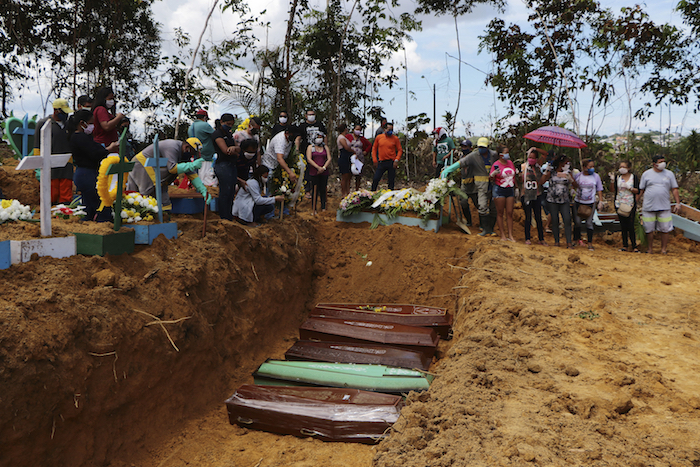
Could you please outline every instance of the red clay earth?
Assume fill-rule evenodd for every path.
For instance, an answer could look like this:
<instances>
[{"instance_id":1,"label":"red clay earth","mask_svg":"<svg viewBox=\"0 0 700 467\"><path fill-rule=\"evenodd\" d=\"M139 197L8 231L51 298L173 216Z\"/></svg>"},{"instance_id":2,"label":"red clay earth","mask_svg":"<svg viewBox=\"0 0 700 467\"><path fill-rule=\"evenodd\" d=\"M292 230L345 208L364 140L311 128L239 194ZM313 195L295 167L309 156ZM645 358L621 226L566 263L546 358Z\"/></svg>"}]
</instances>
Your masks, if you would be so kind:
<instances>
[{"instance_id":1,"label":"red clay earth","mask_svg":"<svg viewBox=\"0 0 700 467\"><path fill-rule=\"evenodd\" d=\"M203 240L201 215L177 218L182 235L176 240L159 239L150 247L138 245L133 255L99 257L41 258L0 272L0 441L0 466L137 466L142 467L209 466L515 466L519 465L700 466L700 306L700 256L694 243L675 236L668 256L619 253L619 233L596 238L596 251L524 246L521 225L516 231L517 244L465 234L449 225L437 234L399 225L369 230L368 224L336 224L333 210L311 217L306 203L296 215L254 229L211 217ZM297 326L318 301L406 302L448 307L456 315L453 340L442 343L431 371L438 375L429 393L412 394L388 439L375 446L334 443L252 431L229 425L223 401L241 384L252 382L250 373L267 358L280 358L297 337Z\"/></svg>"}]
</instances>

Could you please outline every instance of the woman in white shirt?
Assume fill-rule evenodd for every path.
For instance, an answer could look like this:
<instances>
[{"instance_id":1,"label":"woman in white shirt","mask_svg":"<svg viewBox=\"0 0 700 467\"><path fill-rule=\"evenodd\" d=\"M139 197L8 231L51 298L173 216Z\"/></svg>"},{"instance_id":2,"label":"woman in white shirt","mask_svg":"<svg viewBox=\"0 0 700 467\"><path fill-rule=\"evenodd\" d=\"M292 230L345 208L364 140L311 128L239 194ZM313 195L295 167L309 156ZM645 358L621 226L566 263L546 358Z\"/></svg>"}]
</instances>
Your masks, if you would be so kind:
<instances>
[{"instance_id":1,"label":"woman in white shirt","mask_svg":"<svg viewBox=\"0 0 700 467\"><path fill-rule=\"evenodd\" d=\"M267 183L269 175L269 168L262 164L254 170L252 178L247 181L247 187L240 189L233 203L232 214L239 222L256 225L263 220L265 215L274 212L274 206L275 202L281 202L285 198L281 195L273 197L263 196L263 188Z\"/></svg>"}]
</instances>

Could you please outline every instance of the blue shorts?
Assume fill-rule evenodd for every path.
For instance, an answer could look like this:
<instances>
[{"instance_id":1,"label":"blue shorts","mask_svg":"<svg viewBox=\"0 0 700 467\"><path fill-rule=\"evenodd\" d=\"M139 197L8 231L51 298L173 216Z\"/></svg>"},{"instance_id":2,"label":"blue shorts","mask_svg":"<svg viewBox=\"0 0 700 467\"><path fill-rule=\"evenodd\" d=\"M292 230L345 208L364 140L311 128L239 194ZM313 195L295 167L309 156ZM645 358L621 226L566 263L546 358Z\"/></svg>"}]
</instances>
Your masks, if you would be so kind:
<instances>
[{"instance_id":1,"label":"blue shorts","mask_svg":"<svg viewBox=\"0 0 700 467\"><path fill-rule=\"evenodd\" d=\"M494 185L492 190L493 198L506 198L515 196L514 187L502 187Z\"/></svg>"}]
</instances>

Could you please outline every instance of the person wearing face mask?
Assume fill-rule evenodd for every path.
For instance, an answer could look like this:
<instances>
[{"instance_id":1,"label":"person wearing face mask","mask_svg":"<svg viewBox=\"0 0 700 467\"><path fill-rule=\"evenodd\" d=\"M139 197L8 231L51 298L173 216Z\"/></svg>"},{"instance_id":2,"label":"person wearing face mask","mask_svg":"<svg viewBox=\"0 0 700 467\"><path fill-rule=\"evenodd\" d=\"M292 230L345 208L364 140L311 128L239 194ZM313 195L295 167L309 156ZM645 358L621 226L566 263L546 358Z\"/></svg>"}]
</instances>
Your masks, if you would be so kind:
<instances>
[{"instance_id":1,"label":"person wearing face mask","mask_svg":"<svg viewBox=\"0 0 700 467\"><path fill-rule=\"evenodd\" d=\"M212 136L215 130L208 122L208 112L202 108L196 111L194 120L188 129L188 136L199 139L202 144L201 155L204 161L198 174L205 186L217 186L218 182L213 169L213 163L215 152L214 140Z\"/></svg>"},{"instance_id":2,"label":"person wearing face mask","mask_svg":"<svg viewBox=\"0 0 700 467\"><path fill-rule=\"evenodd\" d=\"M509 149L503 146L498 146L499 159L491 166L490 177L493 181L493 191L492 196L495 202L497 214L497 222L501 236L501 240L515 242L513 231L513 213L515 190L515 166L510 158ZM504 217L506 218L507 232L507 237L504 227Z\"/></svg>"},{"instance_id":3,"label":"person wearing face mask","mask_svg":"<svg viewBox=\"0 0 700 467\"><path fill-rule=\"evenodd\" d=\"M249 117L248 127L245 129L236 131L233 135L234 141L239 145L243 140L250 139L255 139L260 145L260 138L259 134L261 129L262 122L261 118L257 116ZM256 161L258 166L261 163L260 158L261 154L258 152Z\"/></svg>"},{"instance_id":4,"label":"person wearing face mask","mask_svg":"<svg viewBox=\"0 0 700 467\"><path fill-rule=\"evenodd\" d=\"M279 113L278 121L273 127L271 133L271 137L273 137L287 128L288 124L288 116L287 112L283 110Z\"/></svg>"},{"instance_id":5,"label":"person wearing face mask","mask_svg":"<svg viewBox=\"0 0 700 467\"><path fill-rule=\"evenodd\" d=\"M403 153L403 150L399 138L393 134L393 123L387 123L385 132L376 136L373 145L372 152L372 156L375 168L375 172L372 184L372 191L376 191L384 173L388 171L388 186L390 190L394 190L396 169Z\"/></svg>"},{"instance_id":6,"label":"person wearing face mask","mask_svg":"<svg viewBox=\"0 0 700 467\"><path fill-rule=\"evenodd\" d=\"M631 162L622 160L619 164L617 177L614 173L609 173L610 179L610 191L614 192L614 203L620 224L623 246L619 251L632 251L639 253L636 243L635 221L637 213L637 207L636 196L639 192L639 179L631 170Z\"/></svg>"},{"instance_id":7,"label":"person wearing face mask","mask_svg":"<svg viewBox=\"0 0 700 467\"><path fill-rule=\"evenodd\" d=\"M247 189L247 180L251 177L254 170L258 166L257 161L257 155L259 146L259 142L252 138L241 141L239 146L241 153L237 159L236 167L237 171L237 183L240 188Z\"/></svg>"},{"instance_id":8,"label":"person wearing face mask","mask_svg":"<svg viewBox=\"0 0 700 467\"><path fill-rule=\"evenodd\" d=\"M531 245L531 227L533 215L535 220L540 245L548 246L544 239L544 232L541 211L541 204L542 188L539 182L542 177L541 169L538 163L538 151L535 147L529 149L526 155L526 162L522 168L522 203L525 214L525 236L527 245Z\"/></svg>"},{"instance_id":9,"label":"person wearing face mask","mask_svg":"<svg viewBox=\"0 0 700 467\"><path fill-rule=\"evenodd\" d=\"M440 177L446 178L452 172L460 168L467 170L465 174L467 179L473 179L474 191L478 197L478 206L480 225L482 232L478 235L483 236L496 236L493 230L496 223L496 208L492 198L492 186L490 176L492 165L498 158L498 153L488 148L489 142L488 138L482 137L477 140L477 149L473 151L456 162L444 168Z\"/></svg>"},{"instance_id":10,"label":"person wearing face mask","mask_svg":"<svg viewBox=\"0 0 700 467\"><path fill-rule=\"evenodd\" d=\"M317 134L313 144L308 147L306 155L307 162L309 166L309 173L312 184L312 191L315 195L312 200L312 207L314 215L317 210L317 199L321 200L321 210L325 212L327 195L326 196L328 178L329 174L328 169L331 163L331 155L330 150L324 142L323 134Z\"/></svg>"},{"instance_id":11,"label":"person wearing face mask","mask_svg":"<svg viewBox=\"0 0 700 467\"><path fill-rule=\"evenodd\" d=\"M205 159L199 158L192 162L188 162L194 156L198 156L201 149L201 142L195 138L189 138L185 141L170 139L163 140L158 142L159 157L167 159L167 167L160 167L161 179L161 198L164 212L172 209L171 203L168 192L168 186L176 179L179 174L185 174L196 189L204 198L207 203L212 199L197 173ZM134 169L128 174L127 191L137 191L142 195L155 197L155 172L153 167L146 167L146 159L154 157L154 145L152 144L134 156L132 160L135 164Z\"/></svg>"},{"instance_id":12,"label":"person wearing face mask","mask_svg":"<svg viewBox=\"0 0 700 467\"><path fill-rule=\"evenodd\" d=\"M123 113L115 113L116 105L114 94L111 87L102 87L97 90L93 104L93 114L95 121L95 129L93 133L93 137L95 141L106 146L119 139L118 129L121 122L125 117Z\"/></svg>"},{"instance_id":13,"label":"person wearing face mask","mask_svg":"<svg viewBox=\"0 0 700 467\"><path fill-rule=\"evenodd\" d=\"M478 208L478 196L474 182L474 177L470 174L467 166L461 166L461 188L464 193L467 194L467 198L460 199L461 208L463 212L467 226L472 226L472 221L471 210L469 204L469 199L477 210ZM460 144L460 159L470 154L473 149L473 143L468 139L463 139Z\"/></svg>"},{"instance_id":14,"label":"person wearing face mask","mask_svg":"<svg viewBox=\"0 0 700 467\"><path fill-rule=\"evenodd\" d=\"M272 197L263 196L264 187L268 184L270 171L265 165L261 165L254 170L253 175L248 181L247 190L240 190L233 204L233 215L240 223L257 223L262 222L265 217L274 211L275 202L281 202L285 199L283 195Z\"/></svg>"},{"instance_id":15,"label":"person wearing face mask","mask_svg":"<svg viewBox=\"0 0 700 467\"><path fill-rule=\"evenodd\" d=\"M363 167L366 162L366 158L370 153L372 145L363 135L363 126L359 124L354 126L352 134L348 133L345 138L350 142L350 146L355 155L355 159L361 165L355 164L358 167L362 166ZM356 191L360 189L362 178L362 170L358 168L358 172L355 176L355 189Z\"/></svg>"},{"instance_id":16,"label":"person wearing face mask","mask_svg":"<svg viewBox=\"0 0 700 467\"><path fill-rule=\"evenodd\" d=\"M678 185L674 174L666 168L666 163L664 155L654 155L652 159L653 167L644 172L641 178L639 188L640 192L639 196L643 195L642 220L647 239L648 247L647 253L653 253L653 241L657 231L661 233L661 254L667 254L669 234L673 229L672 214L680 212L680 201ZM673 195L676 204L671 210L669 192Z\"/></svg>"},{"instance_id":17,"label":"person wearing face mask","mask_svg":"<svg viewBox=\"0 0 700 467\"><path fill-rule=\"evenodd\" d=\"M555 241L555 246L560 246L559 225L559 215L561 214L562 221L564 225L566 243L568 248L573 249L571 230L571 214L570 201L571 197L570 192L571 187L578 188L578 184L574 179L571 173L571 165L569 159L562 154L555 158L551 164L552 168L547 168L540 181L541 185L549 180L549 188L547 194L547 200L552 217L551 227Z\"/></svg>"},{"instance_id":18,"label":"person wearing face mask","mask_svg":"<svg viewBox=\"0 0 700 467\"><path fill-rule=\"evenodd\" d=\"M111 152L118 151L119 142L114 142L106 148L93 140L94 122L91 110L82 109L75 112L72 120L73 124L69 130L71 134L70 143L75 169L73 180L77 191L81 193L82 203L85 207L85 220L111 221L111 209L103 210L96 219L97 211L100 204L100 199L96 188L99 166L102 160Z\"/></svg>"},{"instance_id":19,"label":"person wearing face mask","mask_svg":"<svg viewBox=\"0 0 700 467\"><path fill-rule=\"evenodd\" d=\"M297 177L294 171L287 165L287 160L291 152L293 142L300 131L295 125L289 125L285 131L279 133L269 141L262 159L262 164L267 167L272 174L279 167L287 173L290 179L291 183L295 184L297 181Z\"/></svg>"},{"instance_id":20,"label":"person wearing face mask","mask_svg":"<svg viewBox=\"0 0 700 467\"><path fill-rule=\"evenodd\" d=\"M214 171L218 181L219 187L219 196L218 200L219 212L221 218L227 220L234 220L231 211L234 200L236 186L238 179L237 163L241 152L241 147L237 146L231 132L235 121L234 117L231 113L226 113L221 116L221 129L215 130L212 135L217 156L216 162L214 165Z\"/></svg>"},{"instance_id":21,"label":"person wearing face mask","mask_svg":"<svg viewBox=\"0 0 700 467\"><path fill-rule=\"evenodd\" d=\"M446 129L439 127L434 129L432 133L435 138L433 149L433 168L435 168L435 178L439 177L441 172L446 164L451 164L454 152L456 148L453 140L448 135Z\"/></svg>"},{"instance_id":22,"label":"person wearing face mask","mask_svg":"<svg viewBox=\"0 0 700 467\"><path fill-rule=\"evenodd\" d=\"M34 155L40 155L40 149L41 137L40 130L47 121L51 121L51 154L66 154L71 152L69 139L68 124L69 116L73 111L68 105L66 99L59 98L52 102L53 113L37 122L34 138ZM52 203L71 203L73 195L73 164L69 162L63 167L51 168L51 197Z\"/></svg>"},{"instance_id":23,"label":"person wearing face mask","mask_svg":"<svg viewBox=\"0 0 700 467\"><path fill-rule=\"evenodd\" d=\"M589 250L593 250L593 218L595 210L595 206L596 192L598 197L598 210L601 211L604 205L602 195L603 187L600 177L595 171L595 162L590 159L585 159L582 163L582 171L574 177L578 185L575 198L575 203L573 212L574 222L574 242L579 242L580 245L587 245ZM581 238L581 221L585 221L587 236L587 244Z\"/></svg>"},{"instance_id":24,"label":"person wearing face mask","mask_svg":"<svg viewBox=\"0 0 700 467\"><path fill-rule=\"evenodd\" d=\"M78 97L77 104L77 110L89 110L89 112L92 108L92 99L87 95L80 95L82 96Z\"/></svg>"},{"instance_id":25,"label":"person wearing face mask","mask_svg":"<svg viewBox=\"0 0 700 467\"><path fill-rule=\"evenodd\" d=\"M299 127L299 135L295 142L299 154L306 155L308 147L314 140L318 133L327 134L326 128L324 124L317 121L317 117L315 111L309 109L306 113L306 120ZM306 198L311 199L311 184L308 171L305 174L305 184ZM327 142L324 136L324 143Z\"/></svg>"}]
</instances>

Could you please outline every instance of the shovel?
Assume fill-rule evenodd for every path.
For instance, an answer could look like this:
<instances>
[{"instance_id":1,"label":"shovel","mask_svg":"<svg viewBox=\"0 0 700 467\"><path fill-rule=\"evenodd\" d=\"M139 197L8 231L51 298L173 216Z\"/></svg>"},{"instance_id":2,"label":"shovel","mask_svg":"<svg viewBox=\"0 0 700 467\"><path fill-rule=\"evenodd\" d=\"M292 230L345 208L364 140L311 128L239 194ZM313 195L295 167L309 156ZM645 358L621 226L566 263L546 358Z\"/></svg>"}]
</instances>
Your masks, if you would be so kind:
<instances>
[{"instance_id":1,"label":"shovel","mask_svg":"<svg viewBox=\"0 0 700 467\"><path fill-rule=\"evenodd\" d=\"M466 234L471 234L470 230L464 221L463 212L457 196L452 195L454 196L450 196L450 200L454 206L456 218L456 223Z\"/></svg>"}]
</instances>

